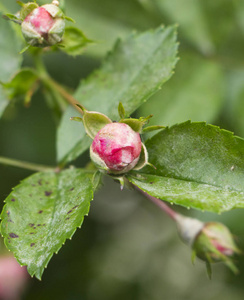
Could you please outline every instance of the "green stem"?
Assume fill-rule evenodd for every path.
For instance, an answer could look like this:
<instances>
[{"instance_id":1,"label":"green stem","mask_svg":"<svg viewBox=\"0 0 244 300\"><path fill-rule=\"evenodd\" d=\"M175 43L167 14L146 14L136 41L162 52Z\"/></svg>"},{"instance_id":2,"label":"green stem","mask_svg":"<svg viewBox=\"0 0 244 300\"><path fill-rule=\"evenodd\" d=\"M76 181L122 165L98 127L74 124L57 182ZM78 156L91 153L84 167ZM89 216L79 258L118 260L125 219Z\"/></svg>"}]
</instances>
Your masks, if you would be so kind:
<instances>
[{"instance_id":1,"label":"green stem","mask_svg":"<svg viewBox=\"0 0 244 300\"><path fill-rule=\"evenodd\" d=\"M41 57L40 53L38 53L33 56L36 67L37 70L41 78L41 79L47 88L55 95L56 95L57 100L60 104L61 108L63 107L62 102L60 99L59 95L61 95L64 100L65 100L81 113L83 114L83 111L76 105L80 103L70 94L59 84L49 76L41 58Z\"/></svg>"},{"instance_id":2,"label":"green stem","mask_svg":"<svg viewBox=\"0 0 244 300\"><path fill-rule=\"evenodd\" d=\"M38 164L31 163L23 161L21 161L0 156L0 164L2 164L16 167L30 170L35 171L57 171L57 169L56 167L52 167Z\"/></svg>"}]
</instances>

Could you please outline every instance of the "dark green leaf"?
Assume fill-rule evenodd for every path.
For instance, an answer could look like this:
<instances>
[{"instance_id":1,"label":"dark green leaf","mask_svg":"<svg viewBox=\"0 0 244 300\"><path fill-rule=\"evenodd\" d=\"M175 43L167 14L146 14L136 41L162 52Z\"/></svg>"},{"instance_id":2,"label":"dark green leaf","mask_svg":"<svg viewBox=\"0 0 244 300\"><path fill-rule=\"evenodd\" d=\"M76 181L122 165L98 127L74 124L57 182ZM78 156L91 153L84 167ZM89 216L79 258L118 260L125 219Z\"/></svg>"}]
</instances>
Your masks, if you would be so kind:
<instances>
[{"instance_id":1,"label":"dark green leaf","mask_svg":"<svg viewBox=\"0 0 244 300\"><path fill-rule=\"evenodd\" d=\"M54 253L57 253L66 240L71 238L76 230L83 222L84 216L88 214L89 208L93 195L93 188L90 177L82 169L70 169L60 173L48 172L37 173L24 180L20 185L16 186L12 192L7 198L5 207L1 216L2 220L1 231L5 239L5 243L8 249L12 251L21 265L27 265L27 269L31 276L35 275L39 280L44 270Z\"/></svg>"},{"instance_id":2,"label":"dark green leaf","mask_svg":"<svg viewBox=\"0 0 244 300\"><path fill-rule=\"evenodd\" d=\"M154 196L183 205L216 212L220 212L229 210L235 207L244 207L244 188L243 184L244 176L244 140L233 136L232 133L225 130L221 130L217 127L203 123L194 123L186 122L163 130L145 143L149 154L149 162L155 166L156 170L150 167L146 167L142 170L143 174L139 175L143 178L144 174L152 175L156 175L155 179L156 185L149 183L154 181L153 178L145 179L138 178L142 183L138 186L149 192Z\"/></svg>"},{"instance_id":3,"label":"dark green leaf","mask_svg":"<svg viewBox=\"0 0 244 300\"><path fill-rule=\"evenodd\" d=\"M153 94L160 88L162 84L170 78L173 69L177 60L176 55L177 48L175 27L160 28L140 34L133 34L128 39L123 42L117 42L114 51L110 53L100 69L93 73L87 80L82 82L75 95L76 99L89 110L95 110L103 113L113 120L118 118L117 108L120 101L123 105L127 114L131 114L135 110ZM64 162L75 159L88 145L84 146L83 139L85 135L85 130L81 131L78 137L74 136L74 127L78 125L74 123L71 126L67 124L71 116L75 116L72 108L69 108L64 115L58 134L58 160ZM62 143L68 134L68 139L73 140L68 144ZM67 130L68 125L71 129ZM77 153L76 149L80 149Z\"/></svg>"}]
</instances>

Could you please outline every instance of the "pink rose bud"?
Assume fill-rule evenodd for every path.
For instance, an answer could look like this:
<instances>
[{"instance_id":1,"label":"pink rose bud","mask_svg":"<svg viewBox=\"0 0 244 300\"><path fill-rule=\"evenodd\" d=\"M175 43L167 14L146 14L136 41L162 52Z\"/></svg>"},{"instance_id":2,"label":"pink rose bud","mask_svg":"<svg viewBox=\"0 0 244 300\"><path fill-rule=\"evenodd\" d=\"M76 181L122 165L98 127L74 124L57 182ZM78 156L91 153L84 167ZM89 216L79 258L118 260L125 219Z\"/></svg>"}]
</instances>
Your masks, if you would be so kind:
<instances>
[{"instance_id":1,"label":"pink rose bud","mask_svg":"<svg viewBox=\"0 0 244 300\"><path fill-rule=\"evenodd\" d=\"M104 126L96 135L91 146L90 150L90 154L91 158L96 165L101 169L107 172L107 173L118 174L126 173L135 167L139 160L140 155L142 146L141 139L139 133L135 132L131 127L126 124L122 123L111 123Z\"/></svg>"},{"instance_id":2,"label":"pink rose bud","mask_svg":"<svg viewBox=\"0 0 244 300\"><path fill-rule=\"evenodd\" d=\"M65 27L65 23L63 14L59 7L55 5L51 4L47 4L40 7L36 8L29 14L25 18L21 25L23 35L28 44L38 47L42 47L51 46L61 42Z\"/></svg>"},{"instance_id":3,"label":"pink rose bud","mask_svg":"<svg viewBox=\"0 0 244 300\"><path fill-rule=\"evenodd\" d=\"M7 255L0 257L0 299L5 300L14 300L21 299L21 295L22 293L25 289L30 278L27 271L26 267L21 267L13 256Z\"/></svg>"}]
</instances>

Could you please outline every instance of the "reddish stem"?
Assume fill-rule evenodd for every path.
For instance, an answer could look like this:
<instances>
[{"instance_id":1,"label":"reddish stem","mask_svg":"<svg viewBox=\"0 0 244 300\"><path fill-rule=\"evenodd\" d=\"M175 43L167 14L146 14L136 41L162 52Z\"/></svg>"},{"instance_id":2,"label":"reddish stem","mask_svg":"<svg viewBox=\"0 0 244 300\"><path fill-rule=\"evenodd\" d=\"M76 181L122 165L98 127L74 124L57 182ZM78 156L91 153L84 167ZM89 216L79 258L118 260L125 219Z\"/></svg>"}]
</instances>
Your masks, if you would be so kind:
<instances>
[{"instance_id":1,"label":"reddish stem","mask_svg":"<svg viewBox=\"0 0 244 300\"><path fill-rule=\"evenodd\" d=\"M178 213L177 213L167 205L161 200L157 198L150 195L139 188L135 186L135 188L139 191L148 199L156 205L162 210L172 219L175 221L177 220Z\"/></svg>"}]
</instances>

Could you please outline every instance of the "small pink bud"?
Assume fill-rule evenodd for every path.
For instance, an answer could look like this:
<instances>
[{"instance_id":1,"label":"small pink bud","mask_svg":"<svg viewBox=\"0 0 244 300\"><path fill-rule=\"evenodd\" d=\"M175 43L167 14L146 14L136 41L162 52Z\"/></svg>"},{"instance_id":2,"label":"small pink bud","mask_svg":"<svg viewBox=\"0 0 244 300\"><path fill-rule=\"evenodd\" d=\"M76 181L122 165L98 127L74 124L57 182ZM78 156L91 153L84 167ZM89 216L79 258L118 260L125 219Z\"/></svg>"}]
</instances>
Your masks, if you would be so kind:
<instances>
[{"instance_id":1,"label":"small pink bud","mask_svg":"<svg viewBox=\"0 0 244 300\"><path fill-rule=\"evenodd\" d=\"M1 256L0 259L0 299L5 300L15 300L20 299L21 294L24 290L26 288L27 282L30 277L27 272L27 271L26 267L21 267L13 256L7 255L5 256Z\"/></svg>"},{"instance_id":2,"label":"small pink bud","mask_svg":"<svg viewBox=\"0 0 244 300\"><path fill-rule=\"evenodd\" d=\"M141 139L139 133L135 132L131 127L126 124L122 123L109 123L102 128L96 135L91 146L90 151L91 158L93 161L99 168L104 170L109 173L118 174L126 173L135 167L139 160L140 155L142 146Z\"/></svg>"},{"instance_id":3,"label":"small pink bud","mask_svg":"<svg viewBox=\"0 0 244 300\"><path fill-rule=\"evenodd\" d=\"M61 41L63 36L65 27L65 23L62 11L57 6L52 4L48 4L34 9L31 13L28 14L24 20L21 25L23 35L26 40L30 45L38 47L43 47L50 46L56 44Z\"/></svg>"}]
</instances>

